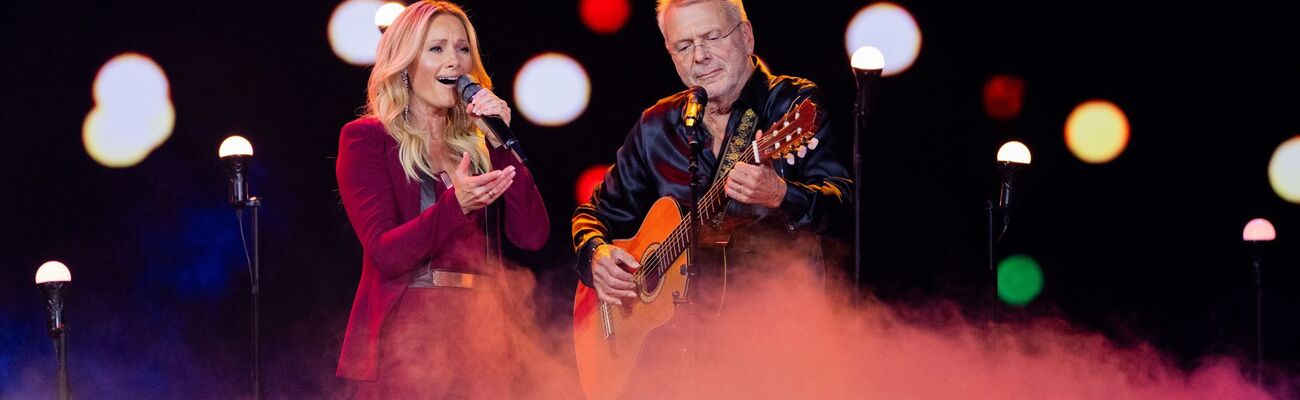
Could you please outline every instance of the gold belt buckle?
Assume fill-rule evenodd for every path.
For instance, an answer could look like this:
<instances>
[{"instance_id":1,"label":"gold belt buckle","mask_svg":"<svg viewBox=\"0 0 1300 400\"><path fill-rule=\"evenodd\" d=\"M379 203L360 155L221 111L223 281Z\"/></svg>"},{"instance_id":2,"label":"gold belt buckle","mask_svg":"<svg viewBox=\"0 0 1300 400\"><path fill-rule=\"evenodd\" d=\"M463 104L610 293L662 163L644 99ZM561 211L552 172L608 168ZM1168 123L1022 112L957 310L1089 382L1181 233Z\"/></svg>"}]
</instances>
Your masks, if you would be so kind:
<instances>
[{"instance_id":1,"label":"gold belt buckle","mask_svg":"<svg viewBox=\"0 0 1300 400\"><path fill-rule=\"evenodd\" d=\"M433 286L440 287L473 288L482 284L483 282L482 278L474 274L450 271L442 270L433 270L431 278Z\"/></svg>"}]
</instances>

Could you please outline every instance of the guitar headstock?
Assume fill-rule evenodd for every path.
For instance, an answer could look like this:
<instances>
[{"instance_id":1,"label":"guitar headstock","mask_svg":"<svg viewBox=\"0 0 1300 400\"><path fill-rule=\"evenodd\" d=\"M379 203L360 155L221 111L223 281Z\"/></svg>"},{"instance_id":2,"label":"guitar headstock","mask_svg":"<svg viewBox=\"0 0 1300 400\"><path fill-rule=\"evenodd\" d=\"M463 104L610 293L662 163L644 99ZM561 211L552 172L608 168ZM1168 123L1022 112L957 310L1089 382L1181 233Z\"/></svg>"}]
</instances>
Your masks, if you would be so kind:
<instances>
[{"instance_id":1,"label":"guitar headstock","mask_svg":"<svg viewBox=\"0 0 1300 400\"><path fill-rule=\"evenodd\" d=\"M775 160L783 158L792 166L796 156L801 158L805 156L807 151L817 147L818 142L814 135L820 130L822 122L819 117L817 105L809 99L804 99L794 106L757 139L756 161L768 159Z\"/></svg>"}]
</instances>

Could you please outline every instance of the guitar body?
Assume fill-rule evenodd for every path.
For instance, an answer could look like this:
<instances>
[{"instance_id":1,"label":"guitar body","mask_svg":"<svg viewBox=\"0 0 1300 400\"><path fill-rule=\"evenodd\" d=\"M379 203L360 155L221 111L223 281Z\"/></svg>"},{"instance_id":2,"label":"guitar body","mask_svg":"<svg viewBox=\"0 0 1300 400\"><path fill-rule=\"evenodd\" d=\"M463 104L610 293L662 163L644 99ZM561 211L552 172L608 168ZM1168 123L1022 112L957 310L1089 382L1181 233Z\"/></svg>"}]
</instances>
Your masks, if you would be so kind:
<instances>
[{"instance_id":1,"label":"guitar body","mask_svg":"<svg viewBox=\"0 0 1300 400\"><path fill-rule=\"evenodd\" d=\"M666 324L676 314L677 308L673 298L686 295L687 278L682 269L687 257L683 254L672 261L657 282L637 280L639 299L625 299L623 305L606 304L599 301L595 289L579 284L575 295L574 312L574 336L577 364L583 390L589 399L612 399L620 396L630 378L647 337L656 329ZM683 216L676 201L669 197L662 197L653 205L636 235L626 240L615 240L612 244L625 250L642 263L642 268L647 268L646 256L654 252L680 223ZM651 274L645 274L643 279L651 278Z\"/></svg>"}]
</instances>

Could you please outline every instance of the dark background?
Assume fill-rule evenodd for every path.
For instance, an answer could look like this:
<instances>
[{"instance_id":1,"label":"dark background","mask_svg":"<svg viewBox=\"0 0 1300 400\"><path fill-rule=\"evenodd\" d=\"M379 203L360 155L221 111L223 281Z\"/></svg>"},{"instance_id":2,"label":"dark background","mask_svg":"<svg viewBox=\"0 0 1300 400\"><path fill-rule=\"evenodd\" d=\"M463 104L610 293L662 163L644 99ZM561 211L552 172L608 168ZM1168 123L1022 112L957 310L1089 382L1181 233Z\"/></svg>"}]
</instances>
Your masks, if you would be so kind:
<instances>
[{"instance_id":1,"label":"dark background","mask_svg":"<svg viewBox=\"0 0 1300 400\"><path fill-rule=\"evenodd\" d=\"M918 305L951 298L973 319L1057 316L1126 344L1148 341L1188 369L1208 355L1251 357L1254 351L1253 273L1239 233L1250 218L1267 216L1281 232L1265 259L1266 357L1283 371L1300 371L1300 318L1292 311L1300 302L1300 255L1290 237L1300 226L1300 207L1276 197L1266 178L1269 157L1281 142L1300 133L1298 62L1291 54L1300 26L1266 2L1235 2L1206 7L1181 5L1139 9L1130 2L904 2L922 27L922 51L910 71L879 81L864 145L864 285L885 302ZM238 132L253 141L257 156L251 187L262 198L263 381L268 392L313 398L341 390L341 381L331 377L360 268L360 248L338 200L334 171L338 129L362 107L368 69L345 64L331 53L325 30L335 2L11 2L3 6L0 111L0 216L0 399L52 395L55 365L40 294L31 281L37 266L53 258L67 263L75 277L67 307L74 391L84 398L229 398L247 393L249 282L234 214L225 204L225 174L215 154L221 139ZM538 273L538 318L546 326L566 326L574 283L568 235L576 175L593 164L608 163L641 109L682 88L655 26L651 2L636 2L627 26L613 35L594 35L582 25L572 2L465 1L482 43L485 63L503 97L511 101L514 73L530 56L547 51L566 52L584 65L592 83L591 106L573 123L556 129L531 125L516 112L515 130L527 151L554 224L545 250L518 257ZM89 88L102 63L123 52L143 52L166 70L177 118L171 138L136 167L103 168L85 153L80 128L93 103ZM840 139L838 150L848 161L854 86L844 48L844 28L865 2L754 2L747 5L760 54L777 73L808 77L824 88ZM998 305L987 297L984 203L997 188L994 154L1002 142L1020 139L1034 151L1034 161L1021 180L1020 203L1003 252L1030 253L1043 266L1046 282L1041 297L1024 309ZM1128 148L1109 165L1085 165L1064 147L1063 121L1076 104L1097 97L1121 106L1133 127ZM994 74L1014 74L1026 80L1024 111L1011 122L994 122L982 112L982 86Z\"/></svg>"}]
</instances>

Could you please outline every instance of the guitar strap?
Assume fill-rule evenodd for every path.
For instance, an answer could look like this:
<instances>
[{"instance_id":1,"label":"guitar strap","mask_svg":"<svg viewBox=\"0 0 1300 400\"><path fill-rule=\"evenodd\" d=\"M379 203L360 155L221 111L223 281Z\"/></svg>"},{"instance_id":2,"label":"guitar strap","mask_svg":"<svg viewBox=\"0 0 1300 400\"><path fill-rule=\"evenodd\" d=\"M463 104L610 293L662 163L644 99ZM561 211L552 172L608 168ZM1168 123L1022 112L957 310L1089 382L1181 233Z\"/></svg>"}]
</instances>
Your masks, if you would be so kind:
<instances>
[{"instance_id":1,"label":"guitar strap","mask_svg":"<svg viewBox=\"0 0 1300 400\"><path fill-rule=\"evenodd\" d=\"M717 177L723 177L727 175L744 152L749 151L748 145L753 139L756 127L757 116L753 109L747 109L743 114L737 128L737 132L727 144L726 148L720 160L719 166L714 176ZM716 227L720 226L725 212L725 206L711 216L710 224Z\"/></svg>"}]
</instances>

